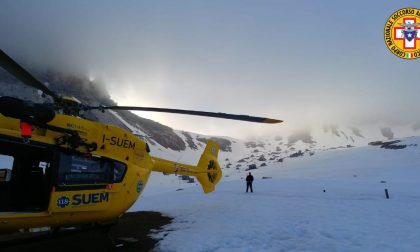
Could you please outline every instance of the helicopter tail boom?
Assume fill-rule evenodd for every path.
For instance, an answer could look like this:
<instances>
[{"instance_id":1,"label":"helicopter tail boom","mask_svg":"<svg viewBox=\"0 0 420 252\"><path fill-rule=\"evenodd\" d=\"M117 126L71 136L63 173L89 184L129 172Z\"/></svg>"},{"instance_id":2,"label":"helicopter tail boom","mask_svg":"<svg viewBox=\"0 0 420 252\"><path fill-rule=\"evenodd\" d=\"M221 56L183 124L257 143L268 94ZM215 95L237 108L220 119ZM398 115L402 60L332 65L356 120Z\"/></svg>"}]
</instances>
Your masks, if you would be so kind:
<instances>
[{"instance_id":1,"label":"helicopter tail boom","mask_svg":"<svg viewBox=\"0 0 420 252\"><path fill-rule=\"evenodd\" d=\"M155 163L152 171L174 174L193 176L195 176L202 186L204 193L210 193L215 189L215 185L219 182L222 176L222 172L217 159L219 150L219 145L215 141L209 140L203 153L202 154L197 166L188 165L175 162L159 158L153 157Z\"/></svg>"}]
</instances>

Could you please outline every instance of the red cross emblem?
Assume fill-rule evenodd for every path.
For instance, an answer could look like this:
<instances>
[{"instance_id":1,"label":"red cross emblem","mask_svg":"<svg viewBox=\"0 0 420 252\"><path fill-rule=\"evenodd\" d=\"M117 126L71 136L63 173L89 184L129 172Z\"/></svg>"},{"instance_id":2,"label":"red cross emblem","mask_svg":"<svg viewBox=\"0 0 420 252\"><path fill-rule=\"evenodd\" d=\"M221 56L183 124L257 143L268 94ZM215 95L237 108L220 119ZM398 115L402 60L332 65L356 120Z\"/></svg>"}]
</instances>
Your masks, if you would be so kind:
<instances>
[{"instance_id":1,"label":"red cross emblem","mask_svg":"<svg viewBox=\"0 0 420 252\"><path fill-rule=\"evenodd\" d=\"M410 41L406 38L404 37L403 32L405 28L404 26L395 26L394 29L394 40L399 41L403 41L403 48L406 49L416 49L417 44L417 40L420 40L420 26L417 26L413 28L418 31L415 38ZM410 24L415 24L416 22L416 18L410 18L404 18L403 21L405 24L412 23Z\"/></svg>"}]
</instances>

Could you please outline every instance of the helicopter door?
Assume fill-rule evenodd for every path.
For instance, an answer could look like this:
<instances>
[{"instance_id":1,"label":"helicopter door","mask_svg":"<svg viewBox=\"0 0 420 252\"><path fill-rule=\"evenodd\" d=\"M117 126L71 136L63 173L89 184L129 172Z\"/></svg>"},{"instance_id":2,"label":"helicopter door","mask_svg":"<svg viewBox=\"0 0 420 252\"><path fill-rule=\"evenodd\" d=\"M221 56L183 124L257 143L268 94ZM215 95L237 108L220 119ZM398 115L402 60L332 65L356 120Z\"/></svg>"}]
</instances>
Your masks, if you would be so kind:
<instances>
[{"instance_id":1,"label":"helicopter door","mask_svg":"<svg viewBox=\"0 0 420 252\"><path fill-rule=\"evenodd\" d=\"M36 212L45 211L47 208L51 191L51 168L53 152L44 147L38 146L31 144L25 144L17 142L7 141L0 139L0 212Z\"/></svg>"}]
</instances>

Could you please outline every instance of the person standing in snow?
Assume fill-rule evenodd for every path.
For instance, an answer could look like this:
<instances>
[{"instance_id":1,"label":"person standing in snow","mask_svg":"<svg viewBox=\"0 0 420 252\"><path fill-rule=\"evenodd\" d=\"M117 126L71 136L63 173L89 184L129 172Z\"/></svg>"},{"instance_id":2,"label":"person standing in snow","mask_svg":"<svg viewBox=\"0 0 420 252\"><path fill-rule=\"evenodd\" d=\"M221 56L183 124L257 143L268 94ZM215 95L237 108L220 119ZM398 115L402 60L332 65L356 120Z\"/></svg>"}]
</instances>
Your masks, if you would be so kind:
<instances>
[{"instance_id":1,"label":"person standing in snow","mask_svg":"<svg viewBox=\"0 0 420 252\"><path fill-rule=\"evenodd\" d=\"M246 178L246 182L247 186L246 191L248 194L248 189L252 190L251 191L252 194L253 192L252 184L254 179L252 175L251 176L251 172L249 172L249 174Z\"/></svg>"}]
</instances>

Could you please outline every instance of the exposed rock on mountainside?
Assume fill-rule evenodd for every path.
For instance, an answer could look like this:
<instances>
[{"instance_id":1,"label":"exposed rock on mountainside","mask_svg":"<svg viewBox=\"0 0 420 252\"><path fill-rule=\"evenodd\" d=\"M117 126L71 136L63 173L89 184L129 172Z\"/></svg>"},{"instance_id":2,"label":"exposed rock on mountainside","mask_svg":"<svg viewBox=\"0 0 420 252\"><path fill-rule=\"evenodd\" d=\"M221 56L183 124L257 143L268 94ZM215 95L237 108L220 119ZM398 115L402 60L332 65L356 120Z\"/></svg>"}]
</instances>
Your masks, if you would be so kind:
<instances>
[{"instance_id":1,"label":"exposed rock on mountainside","mask_svg":"<svg viewBox=\"0 0 420 252\"><path fill-rule=\"evenodd\" d=\"M150 138L157 142L164 147L170 149L179 151L180 150L185 150L186 146L185 142L174 132L172 128L153 121L148 119L142 118L136 115L129 111L118 111L117 113L126 121L130 124L135 126L139 128Z\"/></svg>"},{"instance_id":2,"label":"exposed rock on mountainside","mask_svg":"<svg viewBox=\"0 0 420 252\"><path fill-rule=\"evenodd\" d=\"M247 148L254 148L254 149L258 147L264 148L264 143L259 143L252 141L248 141L250 142L246 142L244 143Z\"/></svg>"},{"instance_id":3,"label":"exposed rock on mountainside","mask_svg":"<svg viewBox=\"0 0 420 252\"><path fill-rule=\"evenodd\" d=\"M298 156L303 156L304 154L300 149L298 152L294 153L289 156L291 158L300 157Z\"/></svg>"},{"instance_id":4,"label":"exposed rock on mountainside","mask_svg":"<svg viewBox=\"0 0 420 252\"><path fill-rule=\"evenodd\" d=\"M256 165L257 164L251 164L248 166L249 167L245 169L245 171L254 170L254 169L258 169Z\"/></svg>"},{"instance_id":5,"label":"exposed rock on mountainside","mask_svg":"<svg viewBox=\"0 0 420 252\"><path fill-rule=\"evenodd\" d=\"M396 140L394 141L384 142L380 141L370 142L369 145L376 146L380 146L381 148L388 149L403 149L407 147L407 145L403 144L405 145L397 144L401 142L400 140Z\"/></svg>"},{"instance_id":6,"label":"exposed rock on mountainside","mask_svg":"<svg viewBox=\"0 0 420 252\"><path fill-rule=\"evenodd\" d=\"M193 139L189 133L184 131L182 131L182 134L185 136L186 140L187 143L189 148L195 150L199 149L198 148L196 144L194 143ZM228 161L227 159L226 161Z\"/></svg>"},{"instance_id":7,"label":"exposed rock on mountainside","mask_svg":"<svg viewBox=\"0 0 420 252\"><path fill-rule=\"evenodd\" d=\"M223 138L215 137L207 138L201 137L197 137L196 140L205 144L206 144L208 140L212 140L216 141L219 145L220 146L220 150L226 152L232 152L232 142L229 140Z\"/></svg>"}]
</instances>

